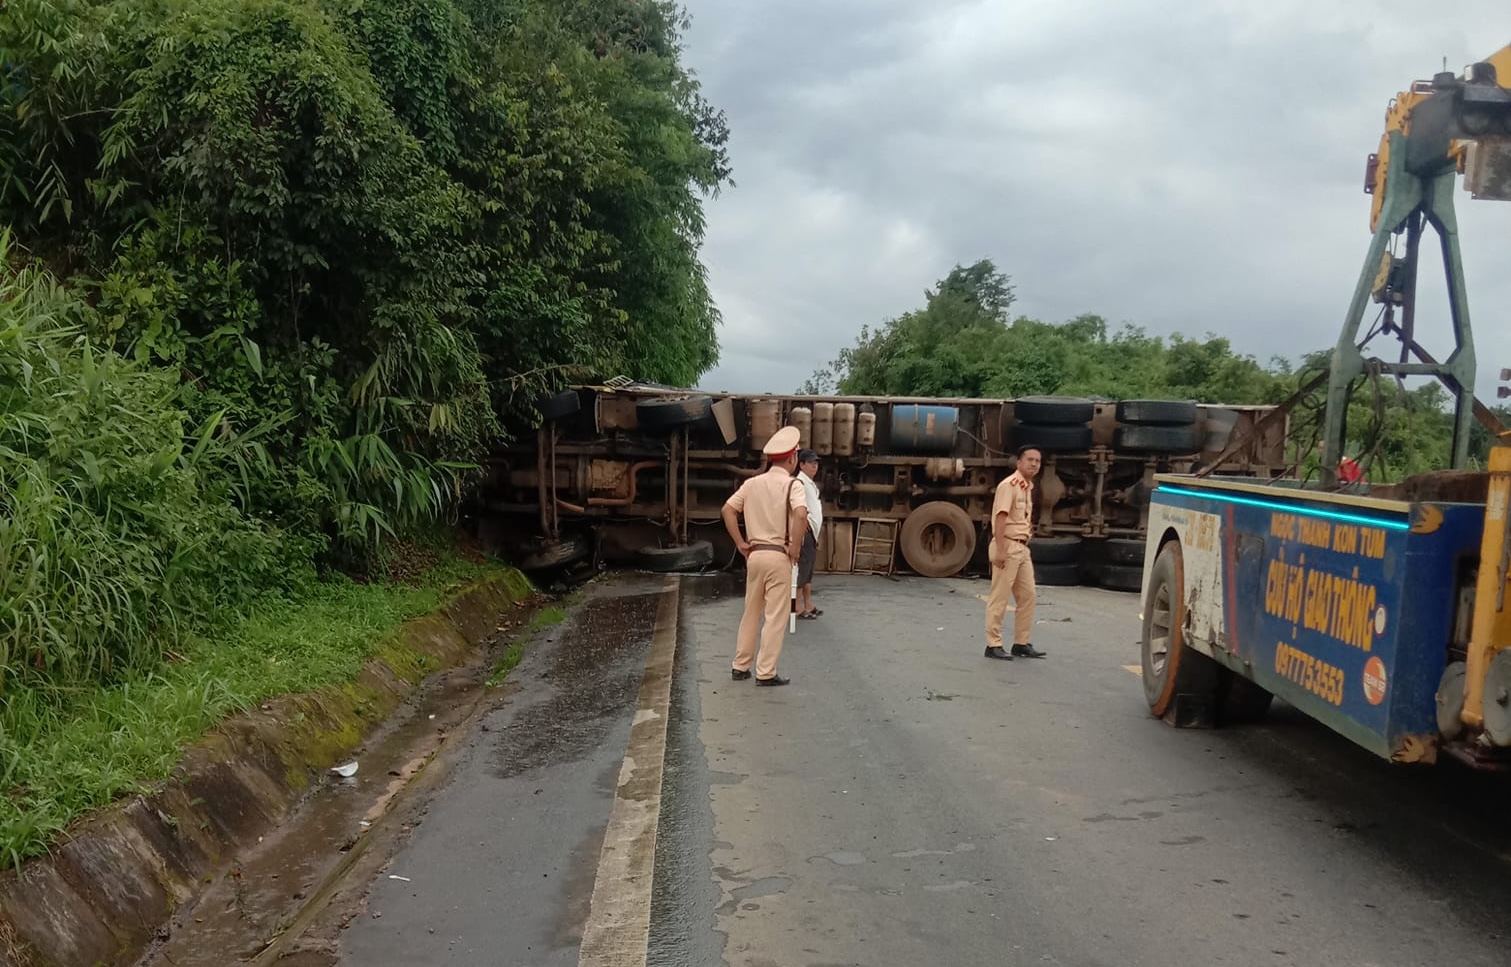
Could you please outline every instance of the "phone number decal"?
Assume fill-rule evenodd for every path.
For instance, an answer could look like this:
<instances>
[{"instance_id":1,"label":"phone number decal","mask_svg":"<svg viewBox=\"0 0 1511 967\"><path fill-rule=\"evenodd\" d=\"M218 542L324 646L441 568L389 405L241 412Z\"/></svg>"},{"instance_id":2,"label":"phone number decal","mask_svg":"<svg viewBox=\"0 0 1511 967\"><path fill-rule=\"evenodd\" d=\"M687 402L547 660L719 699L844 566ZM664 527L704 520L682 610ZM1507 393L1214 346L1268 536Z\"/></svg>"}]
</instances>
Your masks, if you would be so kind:
<instances>
[{"instance_id":1,"label":"phone number decal","mask_svg":"<svg viewBox=\"0 0 1511 967\"><path fill-rule=\"evenodd\" d=\"M1341 706L1344 695L1344 671L1286 643L1278 643L1275 654L1275 672L1335 706Z\"/></svg>"}]
</instances>

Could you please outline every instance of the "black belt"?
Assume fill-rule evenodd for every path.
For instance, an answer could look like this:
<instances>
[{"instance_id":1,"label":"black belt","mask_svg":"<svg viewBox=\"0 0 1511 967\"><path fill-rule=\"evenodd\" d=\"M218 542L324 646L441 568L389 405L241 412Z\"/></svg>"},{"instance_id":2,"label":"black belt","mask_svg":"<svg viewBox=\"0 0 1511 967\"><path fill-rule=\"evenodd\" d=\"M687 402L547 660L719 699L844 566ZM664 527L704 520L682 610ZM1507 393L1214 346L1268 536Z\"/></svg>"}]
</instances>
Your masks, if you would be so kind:
<instances>
[{"instance_id":1,"label":"black belt","mask_svg":"<svg viewBox=\"0 0 1511 967\"><path fill-rule=\"evenodd\" d=\"M786 553L786 547L781 545L765 544L753 544L751 548L751 552L763 550L771 550Z\"/></svg>"}]
</instances>

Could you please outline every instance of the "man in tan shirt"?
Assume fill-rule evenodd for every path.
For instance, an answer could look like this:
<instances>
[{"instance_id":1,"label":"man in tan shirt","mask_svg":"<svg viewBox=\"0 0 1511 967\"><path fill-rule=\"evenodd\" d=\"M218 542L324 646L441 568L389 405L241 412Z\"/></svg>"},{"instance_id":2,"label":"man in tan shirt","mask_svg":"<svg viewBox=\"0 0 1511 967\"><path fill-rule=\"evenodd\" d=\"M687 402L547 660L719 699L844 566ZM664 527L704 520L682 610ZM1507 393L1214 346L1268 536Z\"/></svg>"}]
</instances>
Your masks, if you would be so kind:
<instances>
[{"instance_id":1,"label":"man in tan shirt","mask_svg":"<svg viewBox=\"0 0 1511 967\"><path fill-rule=\"evenodd\" d=\"M807 523L808 509L803 488L794 476L801 431L790 425L777 431L762 449L770 464L766 472L747 479L722 507L721 518L747 564L745 607L738 633L736 654L732 667L732 680L749 679L754 662L756 685L785 686L790 680L777 675L777 663L783 646L788 614L791 608L792 569L798 562ZM745 535L741 535L738 516L744 513ZM761 646L757 659L757 637Z\"/></svg>"},{"instance_id":2,"label":"man in tan shirt","mask_svg":"<svg viewBox=\"0 0 1511 967\"><path fill-rule=\"evenodd\" d=\"M1011 661L1013 657L1044 658L1046 653L1034 648L1030 642L1036 603L1036 594L1033 564L1027 545L1032 533L1032 485L1042 463L1042 452L1032 446L1019 449L1017 469L996 487L992 512L989 557L992 567L992 579L986 607L987 658ZM1015 607L1013 642L1010 653L1002 647L1002 626L1010 595Z\"/></svg>"}]
</instances>

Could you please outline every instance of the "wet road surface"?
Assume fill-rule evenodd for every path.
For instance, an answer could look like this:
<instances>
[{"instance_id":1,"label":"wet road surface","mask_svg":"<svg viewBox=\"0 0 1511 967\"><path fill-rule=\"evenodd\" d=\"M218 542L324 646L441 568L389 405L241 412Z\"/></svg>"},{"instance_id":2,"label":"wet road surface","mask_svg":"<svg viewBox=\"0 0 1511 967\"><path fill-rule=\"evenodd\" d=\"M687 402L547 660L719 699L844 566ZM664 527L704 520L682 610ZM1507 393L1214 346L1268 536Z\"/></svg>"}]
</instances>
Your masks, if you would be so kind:
<instances>
[{"instance_id":1,"label":"wet road surface","mask_svg":"<svg viewBox=\"0 0 1511 967\"><path fill-rule=\"evenodd\" d=\"M448 762L445 785L427 802L407 805L405 830L316 925L293 964L390 965L628 964L765 967L937 965L1502 965L1511 963L1511 828L1507 779L1473 774L1453 764L1418 770L1384 763L1281 706L1261 726L1180 732L1148 717L1137 675L1137 596L1084 588L1042 588L1036 641L1050 659L1001 663L981 658L984 582L819 576L820 620L800 622L780 661L793 685L771 690L728 678L742 588L729 576L685 577L676 585L675 669L665 716L636 705L668 594L666 577L619 574L591 584L566 623L543 632L512 677L513 686ZM659 795L631 798L659 806L644 955L579 955L585 926L624 906L605 873L619 854L610 822L647 763L630 733L659 721L666 735Z\"/></svg>"}]
</instances>

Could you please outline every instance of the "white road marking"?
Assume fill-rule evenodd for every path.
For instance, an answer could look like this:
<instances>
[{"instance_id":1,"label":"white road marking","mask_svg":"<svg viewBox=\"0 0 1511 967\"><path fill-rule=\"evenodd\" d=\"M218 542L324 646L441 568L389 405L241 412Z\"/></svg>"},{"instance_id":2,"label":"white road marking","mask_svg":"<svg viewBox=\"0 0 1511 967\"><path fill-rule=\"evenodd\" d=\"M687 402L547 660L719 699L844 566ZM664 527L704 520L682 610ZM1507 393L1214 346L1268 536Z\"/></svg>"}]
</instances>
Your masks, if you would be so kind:
<instances>
[{"instance_id":1,"label":"white road marking","mask_svg":"<svg viewBox=\"0 0 1511 967\"><path fill-rule=\"evenodd\" d=\"M679 587L677 577L669 578L658 607L651 646L637 701L637 710L601 851L588 916L579 950L579 967L644 967L647 961L656 837L660 805L671 687L677 643Z\"/></svg>"}]
</instances>

